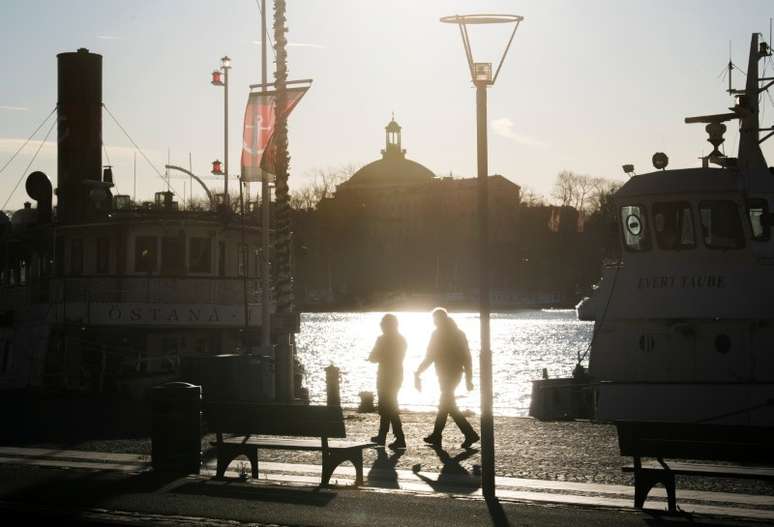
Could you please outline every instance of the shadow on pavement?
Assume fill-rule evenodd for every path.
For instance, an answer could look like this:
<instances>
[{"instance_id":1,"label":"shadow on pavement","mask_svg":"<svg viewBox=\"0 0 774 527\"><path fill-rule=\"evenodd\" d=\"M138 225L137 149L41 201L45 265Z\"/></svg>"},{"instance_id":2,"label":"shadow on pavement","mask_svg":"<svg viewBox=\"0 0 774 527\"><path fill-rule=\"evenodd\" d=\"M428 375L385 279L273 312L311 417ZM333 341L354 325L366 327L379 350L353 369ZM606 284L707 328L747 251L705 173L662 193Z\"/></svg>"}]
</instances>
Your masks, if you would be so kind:
<instances>
[{"instance_id":1,"label":"shadow on pavement","mask_svg":"<svg viewBox=\"0 0 774 527\"><path fill-rule=\"evenodd\" d=\"M441 446L433 446L433 449L443 465L436 481L419 473L421 469L421 464L417 464L412 467L413 472L436 492L445 493L470 494L477 491L480 487L480 476L471 473L461 465L461 462L476 454L478 451L474 449L468 449L452 457Z\"/></svg>"},{"instance_id":2,"label":"shadow on pavement","mask_svg":"<svg viewBox=\"0 0 774 527\"><path fill-rule=\"evenodd\" d=\"M377 457L367 475L367 485L371 487L376 487L388 489L399 489L398 479L398 475L395 468L399 460L405 452L404 450L398 450L388 456L387 451L383 448L376 449Z\"/></svg>"},{"instance_id":3,"label":"shadow on pavement","mask_svg":"<svg viewBox=\"0 0 774 527\"><path fill-rule=\"evenodd\" d=\"M144 402L114 397L95 398L78 394L49 394L29 392L8 392L0 395L0 403L4 410L4 425L0 430L0 444L12 444L16 446L39 443L54 443L62 445L74 444L86 440L146 438L150 436L150 405Z\"/></svg>"},{"instance_id":4,"label":"shadow on pavement","mask_svg":"<svg viewBox=\"0 0 774 527\"><path fill-rule=\"evenodd\" d=\"M499 501L496 497L491 498L486 498L486 502L489 513L492 520L492 525L495 527L509 527L510 525L505 512L502 507Z\"/></svg>"},{"instance_id":5,"label":"shadow on pavement","mask_svg":"<svg viewBox=\"0 0 774 527\"><path fill-rule=\"evenodd\" d=\"M649 511L647 510L643 513L648 516L643 523L648 526L657 527L682 527L686 526L695 527L726 527L738 525L750 525L749 521L697 519L690 513L683 512L671 513L664 511Z\"/></svg>"},{"instance_id":6,"label":"shadow on pavement","mask_svg":"<svg viewBox=\"0 0 774 527\"><path fill-rule=\"evenodd\" d=\"M129 476L122 474L91 471L41 471L40 475L26 467L19 467L19 477L15 481L3 481L0 493L0 502L37 504L44 506L55 506L66 511L76 511L97 507L111 498L130 493L153 493L185 479L179 475L159 473L151 471Z\"/></svg>"},{"instance_id":7,"label":"shadow on pavement","mask_svg":"<svg viewBox=\"0 0 774 527\"><path fill-rule=\"evenodd\" d=\"M336 493L320 489L316 487L304 489L269 487L268 486L247 484L235 481L222 481L207 480L188 482L174 488L173 493L180 494L203 496L217 498L225 498L305 505L320 507L324 507L336 497Z\"/></svg>"}]
</instances>

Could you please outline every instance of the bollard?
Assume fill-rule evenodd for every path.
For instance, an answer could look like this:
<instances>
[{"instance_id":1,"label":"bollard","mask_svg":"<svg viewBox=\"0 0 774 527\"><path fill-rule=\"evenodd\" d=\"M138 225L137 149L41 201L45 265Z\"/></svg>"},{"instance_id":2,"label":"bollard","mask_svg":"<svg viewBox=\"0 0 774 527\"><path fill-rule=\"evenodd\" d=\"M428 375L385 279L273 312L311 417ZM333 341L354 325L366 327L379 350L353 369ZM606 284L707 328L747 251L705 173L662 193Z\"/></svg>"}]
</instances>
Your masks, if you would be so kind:
<instances>
[{"instance_id":1,"label":"bollard","mask_svg":"<svg viewBox=\"0 0 774 527\"><path fill-rule=\"evenodd\" d=\"M340 392L340 370L332 364L325 368L326 378L327 407L341 407Z\"/></svg>"},{"instance_id":2,"label":"bollard","mask_svg":"<svg viewBox=\"0 0 774 527\"><path fill-rule=\"evenodd\" d=\"M358 413L372 413L376 411L374 403L374 396L373 392L366 391L359 392L360 399L360 403L358 409Z\"/></svg>"},{"instance_id":3,"label":"bollard","mask_svg":"<svg viewBox=\"0 0 774 527\"><path fill-rule=\"evenodd\" d=\"M182 474L198 474L201 462L201 387L183 382L172 382L152 388L152 465L155 471L159 471Z\"/></svg>"}]
</instances>

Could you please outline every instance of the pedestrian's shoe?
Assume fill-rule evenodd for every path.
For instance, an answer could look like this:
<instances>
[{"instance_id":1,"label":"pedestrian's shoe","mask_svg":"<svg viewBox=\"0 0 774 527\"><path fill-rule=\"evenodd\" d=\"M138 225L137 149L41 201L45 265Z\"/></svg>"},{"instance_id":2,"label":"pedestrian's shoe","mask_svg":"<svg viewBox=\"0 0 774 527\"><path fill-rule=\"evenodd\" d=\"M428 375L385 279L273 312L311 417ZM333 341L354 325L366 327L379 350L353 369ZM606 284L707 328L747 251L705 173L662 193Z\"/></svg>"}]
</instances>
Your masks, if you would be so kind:
<instances>
[{"instance_id":1,"label":"pedestrian's shoe","mask_svg":"<svg viewBox=\"0 0 774 527\"><path fill-rule=\"evenodd\" d=\"M472 434L467 436L464 441L461 445L461 448L466 449L470 448L472 445L480 440L480 436L476 433L475 432Z\"/></svg>"},{"instance_id":2,"label":"pedestrian's shoe","mask_svg":"<svg viewBox=\"0 0 774 527\"><path fill-rule=\"evenodd\" d=\"M426 444L434 446L439 446L439 448L442 444L442 440L441 437L437 435L432 434L423 438L423 440Z\"/></svg>"},{"instance_id":3,"label":"pedestrian's shoe","mask_svg":"<svg viewBox=\"0 0 774 527\"><path fill-rule=\"evenodd\" d=\"M406 449L406 443L404 438L397 438L397 439L388 445L390 449L397 450L402 449Z\"/></svg>"},{"instance_id":4,"label":"pedestrian's shoe","mask_svg":"<svg viewBox=\"0 0 774 527\"><path fill-rule=\"evenodd\" d=\"M375 443L380 446L384 446L386 441L386 438L378 436L374 436L372 437L371 438L371 442Z\"/></svg>"}]
</instances>

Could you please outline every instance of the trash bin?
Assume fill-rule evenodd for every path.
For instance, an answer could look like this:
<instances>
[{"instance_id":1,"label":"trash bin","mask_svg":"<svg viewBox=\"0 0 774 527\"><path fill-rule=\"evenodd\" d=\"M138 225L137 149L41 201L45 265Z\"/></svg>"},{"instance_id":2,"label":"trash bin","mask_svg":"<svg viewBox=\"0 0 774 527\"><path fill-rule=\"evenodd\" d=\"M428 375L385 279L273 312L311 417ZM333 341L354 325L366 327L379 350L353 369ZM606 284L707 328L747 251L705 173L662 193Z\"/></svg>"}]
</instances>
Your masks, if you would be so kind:
<instances>
[{"instance_id":1,"label":"trash bin","mask_svg":"<svg viewBox=\"0 0 774 527\"><path fill-rule=\"evenodd\" d=\"M201 387L183 382L171 382L152 388L152 467L157 471L185 474L199 473L201 460Z\"/></svg>"}]
</instances>

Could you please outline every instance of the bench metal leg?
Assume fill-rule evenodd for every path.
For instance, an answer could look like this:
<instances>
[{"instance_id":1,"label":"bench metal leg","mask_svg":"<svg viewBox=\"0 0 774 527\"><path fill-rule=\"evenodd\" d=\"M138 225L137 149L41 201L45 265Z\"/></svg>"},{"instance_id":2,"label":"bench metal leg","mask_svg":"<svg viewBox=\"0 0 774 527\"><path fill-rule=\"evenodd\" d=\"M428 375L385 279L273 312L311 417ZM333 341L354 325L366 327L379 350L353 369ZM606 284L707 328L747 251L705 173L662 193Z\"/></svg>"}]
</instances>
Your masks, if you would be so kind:
<instances>
[{"instance_id":1,"label":"bench metal leg","mask_svg":"<svg viewBox=\"0 0 774 527\"><path fill-rule=\"evenodd\" d=\"M223 479L227 468L228 464L222 454L218 451L217 457L216 479Z\"/></svg>"},{"instance_id":2,"label":"bench metal leg","mask_svg":"<svg viewBox=\"0 0 774 527\"><path fill-rule=\"evenodd\" d=\"M225 473L228 467L233 460L238 457L239 453L232 450L223 448L217 448L217 458L216 479L222 479L225 477Z\"/></svg>"},{"instance_id":3,"label":"bench metal leg","mask_svg":"<svg viewBox=\"0 0 774 527\"><path fill-rule=\"evenodd\" d=\"M323 450L321 487L328 486L332 475L336 468L344 461L350 461L354 466L356 473L355 486L362 486L364 483L362 449L358 448L356 449L337 449Z\"/></svg>"},{"instance_id":4,"label":"bench metal leg","mask_svg":"<svg viewBox=\"0 0 774 527\"><path fill-rule=\"evenodd\" d=\"M350 459L355 467L356 472L356 476L355 485L360 486L364 485L363 464L363 458L362 449L357 449L353 454L353 455Z\"/></svg>"},{"instance_id":5,"label":"bench metal leg","mask_svg":"<svg viewBox=\"0 0 774 527\"><path fill-rule=\"evenodd\" d=\"M258 479L259 475L258 466L258 449L256 448L249 452L247 456L251 465L251 474L253 479Z\"/></svg>"},{"instance_id":6,"label":"bench metal leg","mask_svg":"<svg viewBox=\"0 0 774 527\"><path fill-rule=\"evenodd\" d=\"M665 464L663 470L650 470L641 468L640 458L635 458L634 466L635 492L635 496L634 500L635 508L642 509L650 491L655 485L659 483L663 484L667 493L668 503L668 510L671 512L677 512L676 501L675 478L673 474Z\"/></svg>"},{"instance_id":7,"label":"bench metal leg","mask_svg":"<svg viewBox=\"0 0 774 527\"><path fill-rule=\"evenodd\" d=\"M217 449L217 458L216 479L223 479L228 468L232 461L241 455L245 455L248 459L250 463L252 476L254 479L258 479L258 455L257 448L225 448L221 447Z\"/></svg>"}]
</instances>

